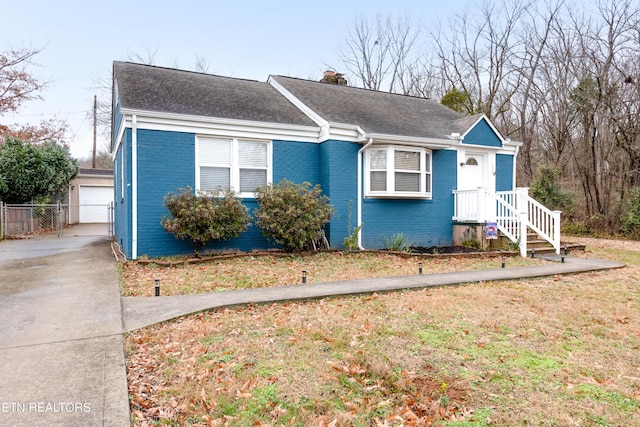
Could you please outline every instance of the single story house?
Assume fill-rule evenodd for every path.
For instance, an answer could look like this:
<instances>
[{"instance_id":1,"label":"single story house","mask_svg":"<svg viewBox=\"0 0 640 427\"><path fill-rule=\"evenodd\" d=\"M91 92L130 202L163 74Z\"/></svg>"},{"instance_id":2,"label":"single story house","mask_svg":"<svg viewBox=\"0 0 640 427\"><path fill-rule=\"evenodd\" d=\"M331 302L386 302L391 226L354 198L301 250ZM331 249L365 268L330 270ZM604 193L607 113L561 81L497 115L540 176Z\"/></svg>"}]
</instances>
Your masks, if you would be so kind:
<instances>
[{"instance_id":1,"label":"single story house","mask_svg":"<svg viewBox=\"0 0 640 427\"><path fill-rule=\"evenodd\" d=\"M465 116L428 99L275 75L264 82L123 62L113 62L113 135L115 235L127 257L134 259L144 254L153 257L193 252L191 245L164 231L159 221L167 212L162 199L169 192L189 186L197 190L232 187L250 210L257 206L253 193L255 188L284 179L320 185L336 210L325 231L330 247L340 248L352 227L363 224L358 242L362 248L382 248L382 237L403 233L414 246L441 246L454 244L484 227L486 221L496 221L501 232L526 246L527 219L531 205L526 190L515 189L516 158L520 144L504 138L484 115ZM273 247L254 226L234 240L215 243L204 249L216 250L231 249L247 250Z\"/></svg>"}]
</instances>

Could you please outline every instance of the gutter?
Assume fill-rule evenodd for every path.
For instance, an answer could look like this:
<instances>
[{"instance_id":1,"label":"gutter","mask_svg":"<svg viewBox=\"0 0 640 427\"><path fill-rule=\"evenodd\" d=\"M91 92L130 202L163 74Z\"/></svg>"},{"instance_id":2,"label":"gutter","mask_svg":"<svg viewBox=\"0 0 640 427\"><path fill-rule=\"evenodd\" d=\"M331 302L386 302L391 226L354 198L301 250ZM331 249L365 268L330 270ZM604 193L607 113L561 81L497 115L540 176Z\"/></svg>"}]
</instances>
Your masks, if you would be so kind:
<instances>
[{"instance_id":1,"label":"gutter","mask_svg":"<svg viewBox=\"0 0 640 427\"><path fill-rule=\"evenodd\" d=\"M358 176L357 195L358 198L357 203L357 228L362 226L362 188L363 184L362 169L362 157L363 153L367 148L371 146L373 142L373 138L369 138L368 142L358 151L358 157L357 172ZM357 243L360 250L364 250L364 247L362 245L362 228L360 228L358 235ZM364 138L365 137L365 133L358 127L358 130Z\"/></svg>"}]
</instances>

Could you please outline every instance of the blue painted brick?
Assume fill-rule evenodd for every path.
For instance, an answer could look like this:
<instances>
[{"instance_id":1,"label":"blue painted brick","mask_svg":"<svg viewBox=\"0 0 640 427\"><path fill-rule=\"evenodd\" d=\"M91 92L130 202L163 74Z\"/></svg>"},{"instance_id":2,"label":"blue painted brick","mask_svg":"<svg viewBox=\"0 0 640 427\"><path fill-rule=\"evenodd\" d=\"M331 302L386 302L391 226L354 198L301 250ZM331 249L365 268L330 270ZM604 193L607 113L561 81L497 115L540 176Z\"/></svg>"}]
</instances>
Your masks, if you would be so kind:
<instances>
[{"instance_id":1,"label":"blue painted brick","mask_svg":"<svg viewBox=\"0 0 640 427\"><path fill-rule=\"evenodd\" d=\"M514 189L513 177L514 157L513 155L496 154L496 191L509 191Z\"/></svg>"}]
</instances>

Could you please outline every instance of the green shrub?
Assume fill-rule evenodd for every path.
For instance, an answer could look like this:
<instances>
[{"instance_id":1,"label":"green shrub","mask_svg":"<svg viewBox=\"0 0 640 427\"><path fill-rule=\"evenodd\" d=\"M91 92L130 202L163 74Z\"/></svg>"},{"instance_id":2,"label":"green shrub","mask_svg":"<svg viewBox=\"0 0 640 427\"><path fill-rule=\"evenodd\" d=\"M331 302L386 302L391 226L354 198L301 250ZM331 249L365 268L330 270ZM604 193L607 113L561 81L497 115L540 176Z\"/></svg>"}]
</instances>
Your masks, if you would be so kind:
<instances>
[{"instance_id":1,"label":"green shrub","mask_svg":"<svg viewBox=\"0 0 640 427\"><path fill-rule=\"evenodd\" d=\"M402 252L409 252L411 246L406 236L402 233L397 233L391 236L382 235L382 242L384 249L391 251Z\"/></svg>"},{"instance_id":2,"label":"green shrub","mask_svg":"<svg viewBox=\"0 0 640 427\"><path fill-rule=\"evenodd\" d=\"M259 206L254 212L255 220L263 235L281 245L286 252L298 252L312 247L314 241L320 240L323 236L323 228L334 212L333 206L329 204L329 198L323 194L319 185L312 187L310 183L296 184L285 179L277 184L265 186L256 190L256 199Z\"/></svg>"},{"instance_id":3,"label":"green shrub","mask_svg":"<svg viewBox=\"0 0 640 427\"><path fill-rule=\"evenodd\" d=\"M559 184L559 171L553 167L542 165L537 169L537 178L531 184L530 191L530 195L539 202L552 210L562 210L565 216L573 214L573 193L561 190Z\"/></svg>"},{"instance_id":4,"label":"green shrub","mask_svg":"<svg viewBox=\"0 0 640 427\"><path fill-rule=\"evenodd\" d=\"M247 209L236 196L233 191L217 191L204 193L196 196L191 187L184 189L179 189L177 194L170 192L164 198L164 204L171 216L164 216L161 221L163 228L168 232L174 234L176 238L189 240L193 244L196 257L201 247L211 242L226 240L239 236L242 232L246 231L250 223L250 219Z\"/></svg>"},{"instance_id":5,"label":"green shrub","mask_svg":"<svg viewBox=\"0 0 640 427\"><path fill-rule=\"evenodd\" d=\"M590 230L588 225L581 221L568 221L561 224L561 232L564 234L576 236L586 236L591 234L591 230Z\"/></svg>"},{"instance_id":6,"label":"green shrub","mask_svg":"<svg viewBox=\"0 0 640 427\"><path fill-rule=\"evenodd\" d=\"M622 221L623 233L628 236L635 238L640 237L640 188L636 187L632 191L627 201L623 215Z\"/></svg>"}]
</instances>

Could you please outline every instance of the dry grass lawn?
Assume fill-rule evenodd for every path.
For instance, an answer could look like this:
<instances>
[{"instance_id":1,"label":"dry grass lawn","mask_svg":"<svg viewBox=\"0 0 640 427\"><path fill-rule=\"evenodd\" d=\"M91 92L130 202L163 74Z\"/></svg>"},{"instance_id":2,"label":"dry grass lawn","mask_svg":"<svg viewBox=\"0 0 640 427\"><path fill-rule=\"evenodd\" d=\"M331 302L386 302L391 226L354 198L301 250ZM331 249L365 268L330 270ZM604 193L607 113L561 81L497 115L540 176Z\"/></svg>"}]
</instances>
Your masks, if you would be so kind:
<instances>
[{"instance_id":1,"label":"dry grass lawn","mask_svg":"<svg viewBox=\"0 0 640 427\"><path fill-rule=\"evenodd\" d=\"M586 256L624 260L629 266L618 270L531 280L512 281L285 304L230 309L195 315L133 332L127 337L126 350L133 425L222 425L237 426L278 425L343 426L393 425L484 426L615 426L640 425L640 243L575 238L588 246ZM270 276L263 270L252 270L253 263L242 263L237 274L252 277ZM184 283L212 280L199 278L199 266L190 268ZM451 260L445 269L461 268L463 260ZM293 270L291 278L297 278L300 264L285 266ZM273 260L270 268L279 268L280 260ZM127 289L135 274L125 277Z\"/></svg>"},{"instance_id":2,"label":"dry grass lawn","mask_svg":"<svg viewBox=\"0 0 640 427\"><path fill-rule=\"evenodd\" d=\"M296 256L284 257L272 255L251 256L217 259L207 263L169 267L163 267L156 264L141 264L134 262L123 264L124 296L154 296L154 279L159 279L163 295L179 295L240 289L293 285L301 282L302 270L306 271L307 283L315 283L362 278L401 276L418 274L419 262L423 263L423 274L437 273L458 270L480 270L500 267L502 258L485 256L473 257L445 256L441 257L425 256L408 256L379 252L328 252L305 256ZM544 262L538 259L523 259L518 256L506 256L505 261L507 266L535 265Z\"/></svg>"}]
</instances>

